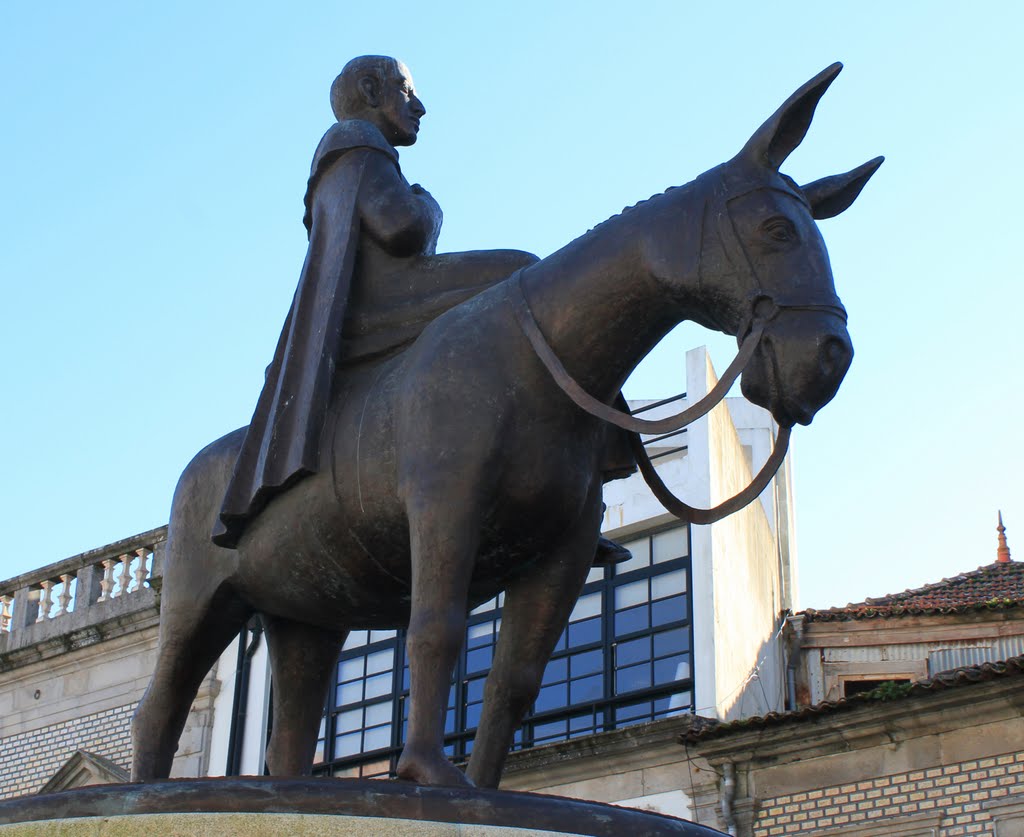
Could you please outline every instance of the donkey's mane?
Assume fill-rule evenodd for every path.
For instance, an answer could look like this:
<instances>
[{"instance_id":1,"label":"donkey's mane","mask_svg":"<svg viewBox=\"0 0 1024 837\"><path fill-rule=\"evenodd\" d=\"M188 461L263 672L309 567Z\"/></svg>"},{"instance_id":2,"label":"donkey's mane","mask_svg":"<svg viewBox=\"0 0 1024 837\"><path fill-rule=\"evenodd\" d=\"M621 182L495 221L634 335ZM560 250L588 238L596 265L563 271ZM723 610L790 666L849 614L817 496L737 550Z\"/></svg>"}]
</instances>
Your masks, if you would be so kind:
<instances>
[{"instance_id":1,"label":"donkey's mane","mask_svg":"<svg viewBox=\"0 0 1024 837\"><path fill-rule=\"evenodd\" d=\"M589 235L605 227L610 223L626 216L638 209L649 205L652 201L656 201L669 195L669 193L687 190L693 187L695 180L689 183L678 186L670 186L662 192L655 194L632 205L626 207L618 213L613 215L589 229L585 235Z\"/></svg>"}]
</instances>

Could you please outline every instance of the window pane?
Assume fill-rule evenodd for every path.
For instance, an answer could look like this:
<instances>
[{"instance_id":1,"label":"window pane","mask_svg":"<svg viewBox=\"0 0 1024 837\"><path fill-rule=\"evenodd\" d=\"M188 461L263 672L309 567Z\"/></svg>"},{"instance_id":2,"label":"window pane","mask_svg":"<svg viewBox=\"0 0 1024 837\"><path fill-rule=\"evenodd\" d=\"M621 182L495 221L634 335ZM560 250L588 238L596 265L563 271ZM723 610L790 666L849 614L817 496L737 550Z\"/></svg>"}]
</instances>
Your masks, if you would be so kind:
<instances>
[{"instance_id":1,"label":"window pane","mask_svg":"<svg viewBox=\"0 0 1024 837\"><path fill-rule=\"evenodd\" d=\"M622 667L643 661L649 660L651 656L650 649L650 638L645 636L631 641L619 643L616 649L616 667Z\"/></svg>"},{"instance_id":2,"label":"window pane","mask_svg":"<svg viewBox=\"0 0 1024 837\"><path fill-rule=\"evenodd\" d=\"M344 642L343 650L347 650L367 644L367 631L363 630L361 631L352 631L347 638L345 644Z\"/></svg>"},{"instance_id":3,"label":"window pane","mask_svg":"<svg viewBox=\"0 0 1024 837\"><path fill-rule=\"evenodd\" d=\"M615 632L616 636L622 636L640 630L645 630L649 628L648 607L645 603L645 605L620 612L615 614Z\"/></svg>"},{"instance_id":4,"label":"window pane","mask_svg":"<svg viewBox=\"0 0 1024 837\"><path fill-rule=\"evenodd\" d=\"M601 638L601 618L595 618L569 625L569 647L577 647L600 642Z\"/></svg>"},{"instance_id":5,"label":"window pane","mask_svg":"<svg viewBox=\"0 0 1024 837\"><path fill-rule=\"evenodd\" d=\"M567 733L567 720L560 720L536 725L534 729L534 740L538 742L555 738L564 738Z\"/></svg>"},{"instance_id":6,"label":"window pane","mask_svg":"<svg viewBox=\"0 0 1024 837\"><path fill-rule=\"evenodd\" d=\"M393 678L391 672L387 672L367 679L365 682L365 695L366 699L383 696L392 690L392 682Z\"/></svg>"},{"instance_id":7,"label":"window pane","mask_svg":"<svg viewBox=\"0 0 1024 837\"><path fill-rule=\"evenodd\" d=\"M478 703L467 707L466 712L466 728L471 729L478 726L482 712L482 704Z\"/></svg>"},{"instance_id":8,"label":"window pane","mask_svg":"<svg viewBox=\"0 0 1024 837\"><path fill-rule=\"evenodd\" d=\"M680 527L653 536L654 562L658 563L686 556L687 552L687 527Z\"/></svg>"},{"instance_id":9,"label":"window pane","mask_svg":"<svg viewBox=\"0 0 1024 837\"><path fill-rule=\"evenodd\" d=\"M670 717L685 714L688 712L691 705L691 692L683 692L664 698L655 701L655 715L658 717Z\"/></svg>"},{"instance_id":10,"label":"window pane","mask_svg":"<svg viewBox=\"0 0 1024 837\"><path fill-rule=\"evenodd\" d=\"M602 724L604 715L603 711L598 711L592 714L579 715L571 718L569 722L570 732L589 731L593 731Z\"/></svg>"},{"instance_id":11,"label":"window pane","mask_svg":"<svg viewBox=\"0 0 1024 837\"><path fill-rule=\"evenodd\" d=\"M356 657L341 662L339 668L339 682L345 682L363 678L364 670L364 657Z\"/></svg>"},{"instance_id":12,"label":"window pane","mask_svg":"<svg viewBox=\"0 0 1024 837\"><path fill-rule=\"evenodd\" d=\"M629 560L621 563L615 566L615 575L620 576L628 572L646 567L650 565L650 539L645 537L641 539L624 543L623 546L630 550L634 556Z\"/></svg>"},{"instance_id":13,"label":"window pane","mask_svg":"<svg viewBox=\"0 0 1024 837\"><path fill-rule=\"evenodd\" d=\"M572 682L570 685L570 693L571 703L574 704L597 701L603 697L603 681L604 679L602 675L596 675Z\"/></svg>"},{"instance_id":14,"label":"window pane","mask_svg":"<svg viewBox=\"0 0 1024 837\"><path fill-rule=\"evenodd\" d=\"M477 702L482 700L484 691L485 678L474 678L469 680L466 686L466 700L469 702Z\"/></svg>"},{"instance_id":15,"label":"window pane","mask_svg":"<svg viewBox=\"0 0 1024 837\"><path fill-rule=\"evenodd\" d=\"M621 610L648 601L648 580L644 579L632 583L621 585L615 589L614 597L616 610Z\"/></svg>"},{"instance_id":16,"label":"window pane","mask_svg":"<svg viewBox=\"0 0 1024 837\"><path fill-rule=\"evenodd\" d=\"M339 687L337 695L337 705L340 706L360 702L363 698L363 685L362 681L356 681Z\"/></svg>"},{"instance_id":17,"label":"window pane","mask_svg":"<svg viewBox=\"0 0 1024 837\"><path fill-rule=\"evenodd\" d=\"M390 723L392 714L392 703L389 701L368 705L365 709L365 719L364 723L366 727L377 726L386 723Z\"/></svg>"},{"instance_id":18,"label":"window pane","mask_svg":"<svg viewBox=\"0 0 1024 837\"><path fill-rule=\"evenodd\" d=\"M689 650L689 640L687 628L680 628L674 630L662 632L654 636L654 657L663 657L671 654Z\"/></svg>"},{"instance_id":19,"label":"window pane","mask_svg":"<svg viewBox=\"0 0 1024 837\"><path fill-rule=\"evenodd\" d=\"M678 570L653 577L651 580L651 596L652 600L660 599L685 592L686 588L686 570Z\"/></svg>"},{"instance_id":20,"label":"window pane","mask_svg":"<svg viewBox=\"0 0 1024 837\"><path fill-rule=\"evenodd\" d=\"M542 682L544 684L548 684L563 681L568 678L567 669L567 661L564 657L549 661L546 667Z\"/></svg>"},{"instance_id":21,"label":"window pane","mask_svg":"<svg viewBox=\"0 0 1024 837\"><path fill-rule=\"evenodd\" d=\"M395 630L374 630L369 632L369 642L372 643L383 640L395 638L397 633Z\"/></svg>"},{"instance_id":22,"label":"window pane","mask_svg":"<svg viewBox=\"0 0 1024 837\"><path fill-rule=\"evenodd\" d=\"M470 626L467 631L467 647L474 648L484 644L493 644L494 622L486 622Z\"/></svg>"},{"instance_id":23,"label":"window pane","mask_svg":"<svg viewBox=\"0 0 1024 837\"><path fill-rule=\"evenodd\" d=\"M574 655L570 658L570 664L572 677L576 678L585 675L599 672L603 670L604 660L604 654L602 649L596 649L591 651L579 653Z\"/></svg>"},{"instance_id":24,"label":"window pane","mask_svg":"<svg viewBox=\"0 0 1024 837\"><path fill-rule=\"evenodd\" d=\"M564 707L568 704L567 693L567 688L565 683L561 683L543 687L539 693L535 705L535 713L540 713L550 711Z\"/></svg>"},{"instance_id":25,"label":"window pane","mask_svg":"<svg viewBox=\"0 0 1024 837\"><path fill-rule=\"evenodd\" d=\"M616 722L620 724L650 717L652 705L650 701L645 701L618 707L615 712Z\"/></svg>"},{"instance_id":26,"label":"window pane","mask_svg":"<svg viewBox=\"0 0 1024 837\"><path fill-rule=\"evenodd\" d=\"M387 649L369 654L366 659L368 675L377 673L391 669L393 667L394 655L393 649Z\"/></svg>"},{"instance_id":27,"label":"window pane","mask_svg":"<svg viewBox=\"0 0 1024 837\"><path fill-rule=\"evenodd\" d=\"M685 596L681 595L652 603L652 623L656 626L684 620L688 617Z\"/></svg>"},{"instance_id":28,"label":"window pane","mask_svg":"<svg viewBox=\"0 0 1024 837\"><path fill-rule=\"evenodd\" d=\"M391 743L391 729L390 725L367 729L364 734L363 751L370 751L389 747Z\"/></svg>"},{"instance_id":29,"label":"window pane","mask_svg":"<svg viewBox=\"0 0 1024 837\"><path fill-rule=\"evenodd\" d=\"M482 613L492 610L494 610L497 605L497 599L491 599L472 610L471 615Z\"/></svg>"},{"instance_id":30,"label":"window pane","mask_svg":"<svg viewBox=\"0 0 1024 837\"><path fill-rule=\"evenodd\" d=\"M340 713L337 717L337 731L342 733L355 731L361 729L363 725L363 713L361 709L357 709Z\"/></svg>"},{"instance_id":31,"label":"window pane","mask_svg":"<svg viewBox=\"0 0 1024 837\"><path fill-rule=\"evenodd\" d=\"M592 593L578 599L570 615L569 622L574 623L592 617L599 616L601 612L601 593Z\"/></svg>"},{"instance_id":32,"label":"window pane","mask_svg":"<svg viewBox=\"0 0 1024 837\"><path fill-rule=\"evenodd\" d=\"M484 671L490 667L492 659L493 649L492 644L487 646L469 651L466 655L466 668L469 673Z\"/></svg>"},{"instance_id":33,"label":"window pane","mask_svg":"<svg viewBox=\"0 0 1024 837\"><path fill-rule=\"evenodd\" d=\"M687 655L678 655L654 662L654 680L658 685L676 680L683 680L688 678L690 673L689 661Z\"/></svg>"},{"instance_id":34,"label":"window pane","mask_svg":"<svg viewBox=\"0 0 1024 837\"><path fill-rule=\"evenodd\" d=\"M357 754L361 752L361 740L362 736L360 732L356 732L345 735L337 736L335 740L334 754L333 758L341 758Z\"/></svg>"},{"instance_id":35,"label":"window pane","mask_svg":"<svg viewBox=\"0 0 1024 837\"><path fill-rule=\"evenodd\" d=\"M626 692L647 688L651 686L651 663L646 663L616 670L616 693L620 694Z\"/></svg>"},{"instance_id":36,"label":"window pane","mask_svg":"<svg viewBox=\"0 0 1024 837\"><path fill-rule=\"evenodd\" d=\"M605 577L605 567L592 567L589 572L585 583L588 584L599 581L603 581Z\"/></svg>"}]
</instances>

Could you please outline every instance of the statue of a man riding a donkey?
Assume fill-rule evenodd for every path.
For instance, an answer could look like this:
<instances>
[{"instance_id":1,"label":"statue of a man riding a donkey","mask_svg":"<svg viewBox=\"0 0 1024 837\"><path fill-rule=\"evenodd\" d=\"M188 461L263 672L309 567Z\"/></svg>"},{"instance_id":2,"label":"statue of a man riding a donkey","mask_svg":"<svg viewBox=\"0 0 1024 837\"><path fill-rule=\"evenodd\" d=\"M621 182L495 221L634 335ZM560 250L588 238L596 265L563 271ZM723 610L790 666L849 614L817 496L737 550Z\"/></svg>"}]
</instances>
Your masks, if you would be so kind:
<instances>
[{"instance_id":1,"label":"statue of a man riding a donkey","mask_svg":"<svg viewBox=\"0 0 1024 837\"><path fill-rule=\"evenodd\" d=\"M749 490L714 510L691 510L655 484L658 496L693 523L710 522L752 500L777 468L793 424L806 424L835 394L854 354L816 220L844 212L882 161L880 157L851 171L801 186L778 170L804 137L821 96L842 68L835 63L797 90L729 162L620 213L544 259L512 250L434 254L442 213L428 192L402 178L396 147L414 143L424 109L405 67L393 59L370 56L351 61L333 85L331 99L337 119L316 150L306 198L309 253L251 424L214 441L189 463L175 491L166 551L157 667L133 722L134 780L166 778L192 702L209 668L254 613L263 617L274 678L273 725L265 760L273 775L309 775L324 702L341 646L350 630L407 628L412 703L398 777L427 785L497 786L516 729L538 693L544 669L593 563L616 559L616 545L599 541L603 481L633 471L633 458L656 484L637 433L674 430L711 409L741 372L744 396L769 410L781 429L775 453ZM737 337L740 353L714 392L679 416L647 423L624 412L619 390L632 370L669 330L685 319ZM501 592L505 591L501 630L470 762L463 773L444 756L444 719L450 679L462 644L467 611Z\"/></svg>"}]
</instances>

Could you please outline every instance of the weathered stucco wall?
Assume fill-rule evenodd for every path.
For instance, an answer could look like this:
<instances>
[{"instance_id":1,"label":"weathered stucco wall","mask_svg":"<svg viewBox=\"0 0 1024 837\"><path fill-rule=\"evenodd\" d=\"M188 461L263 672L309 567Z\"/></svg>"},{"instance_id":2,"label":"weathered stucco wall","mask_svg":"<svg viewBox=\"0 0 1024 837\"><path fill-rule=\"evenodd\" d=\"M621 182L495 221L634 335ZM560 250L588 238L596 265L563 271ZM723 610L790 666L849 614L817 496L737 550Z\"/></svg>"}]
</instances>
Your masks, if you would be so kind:
<instances>
[{"instance_id":1,"label":"weathered stucco wall","mask_svg":"<svg viewBox=\"0 0 1024 837\"><path fill-rule=\"evenodd\" d=\"M159 613L159 588L164 530L156 530L67 560L0 585L13 603L13 615L0 636L0 799L38 791L78 749L106 757L124 769L131 765L130 723L136 706L146 689L155 664ZM173 776L203 775L208 767L213 700L220 686L215 669L205 680L186 725L172 771ZM57 588L65 599L48 597Z\"/></svg>"},{"instance_id":2,"label":"weathered stucco wall","mask_svg":"<svg viewBox=\"0 0 1024 837\"><path fill-rule=\"evenodd\" d=\"M712 525L711 556L713 618L706 628L713 631L715 654L715 716L726 719L781 710L785 704L784 670L779 639L780 617L782 609L779 552L766 509L773 509L772 502L756 502ZM710 501L714 506L745 489L752 481L751 461L741 442L727 406L721 403L707 417ZM705 355L706 373L710 387L718 380Z\"/></svg>"}]
</instances>

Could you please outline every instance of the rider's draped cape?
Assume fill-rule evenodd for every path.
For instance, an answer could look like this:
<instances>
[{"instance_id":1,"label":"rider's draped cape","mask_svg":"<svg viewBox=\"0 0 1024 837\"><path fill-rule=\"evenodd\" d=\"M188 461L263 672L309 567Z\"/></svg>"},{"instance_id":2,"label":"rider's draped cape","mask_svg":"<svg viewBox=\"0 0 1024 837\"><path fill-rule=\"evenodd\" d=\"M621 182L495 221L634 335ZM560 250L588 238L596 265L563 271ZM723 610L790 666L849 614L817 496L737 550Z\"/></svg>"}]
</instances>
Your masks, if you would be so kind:
<instances>
[{"instance_id":1,"label":"rider's draped cape","mask_svg":"<svg viewBox=\"0 0 1024 837\"><path fill-rule=\"evenodd\" d=\"M340 353L342 328L350 290L359 235L357 199L363 175L363 162L341 167L331 179L336 186L328 195L317 195L317 186L327 170L349 151L366 147L384 153L398 165L398 154L373 124L354 119L338 122L327 131L315 152L304 200L309 245L298 285L252 418L244 438L213 534L214 544L234 549L250 520L277 494L319 468L320 443L336 363Z\"/></svg>"}]
</instances>

